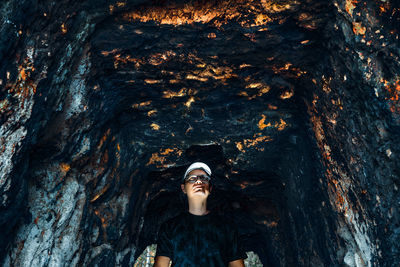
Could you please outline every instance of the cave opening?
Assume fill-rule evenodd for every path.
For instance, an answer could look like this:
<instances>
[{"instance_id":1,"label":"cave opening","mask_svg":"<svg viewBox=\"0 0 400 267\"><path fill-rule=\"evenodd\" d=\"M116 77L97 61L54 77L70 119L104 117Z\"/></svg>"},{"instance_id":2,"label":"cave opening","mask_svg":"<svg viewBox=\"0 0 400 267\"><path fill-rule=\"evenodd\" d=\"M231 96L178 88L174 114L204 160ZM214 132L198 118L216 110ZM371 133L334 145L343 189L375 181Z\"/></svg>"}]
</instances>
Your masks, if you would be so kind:
<instances>
[{"instance_id":1,"label":"cave opening","mask_svg":"<svg viewBox=\"0 0 400 267\"><path fill-rule=\"evenodd\" d=\"M271 171L270 167L254 172L233 168L224 156L221 145L213 145L198 145L192 146L186 150L185 156L189 162L199 161L206 162L214 169L213 180L213 191L210 197L208 205L211 211L229 216L238 226L243 237L243 243L246 251L255 252L265 266L273 266L279 263L277 256L277 248L286 243L291 244L285 228L287 213L284 202L284 185L279 177ZM180 187L182 173L187 166L170 168L163 171L153 172L146 178L145 193L146 197L138 197L143 201L147 204L141 203L144 207L143 222L139 230L138 249L134 258L138 258L149 245L154 244L161 223L177 215L188 207ZM284 248L289 251L290 245ZM285 253L281 252L281 256L285 257Z\"/></svg>"}]
</instances>

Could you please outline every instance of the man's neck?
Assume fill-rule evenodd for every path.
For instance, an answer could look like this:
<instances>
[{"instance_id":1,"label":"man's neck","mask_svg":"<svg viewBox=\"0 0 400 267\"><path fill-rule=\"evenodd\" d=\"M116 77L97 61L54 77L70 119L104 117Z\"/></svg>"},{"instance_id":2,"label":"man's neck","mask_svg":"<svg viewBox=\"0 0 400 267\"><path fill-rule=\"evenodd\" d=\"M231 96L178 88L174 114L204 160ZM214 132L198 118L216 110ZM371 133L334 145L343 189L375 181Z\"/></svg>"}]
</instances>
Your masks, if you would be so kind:
<instances>
[{"instance_id":1,"label":"man's neck","mask_svg":"<svg viewBox=\"0 0 400 267\"><path fill-rule=\"evenodd\" d=\"M207 209L207 203L206 199L204 200L200 200L194 199L196 200L189 200L189 213L193 214L194 215L205 215L209 213L209 212Z\"/></svg>"}]
</instances>

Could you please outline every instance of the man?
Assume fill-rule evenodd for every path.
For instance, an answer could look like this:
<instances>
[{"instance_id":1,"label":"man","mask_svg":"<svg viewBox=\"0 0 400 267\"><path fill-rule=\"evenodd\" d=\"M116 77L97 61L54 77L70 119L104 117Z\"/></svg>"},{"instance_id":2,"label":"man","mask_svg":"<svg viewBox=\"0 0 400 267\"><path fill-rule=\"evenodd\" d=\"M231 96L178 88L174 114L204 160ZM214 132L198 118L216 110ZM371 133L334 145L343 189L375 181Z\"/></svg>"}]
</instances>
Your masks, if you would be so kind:
<instances>
[{"instance_id":1,"label":"man","mask_svg":"<svg viewBox=\"0 0 400 267\"><path fill-rule=\"evenodd\" d=\"M222 216L215 214L207 209L207 199L212 190L211 179L211 169L204 163L194 162L186 171L182 181L181 188L183 193L187 195L189 209L178 216L162 224L159 233L157 243L157 249L154 267L167 267L172 260L172 266L177 266L182 267L187 266L196 267L200 266L209 267L225 266L234 267L244 267L244 263L243 259L247 257L240 245L238 239L238 233L236 227L228 220Z\"/></svg>"}]
</instances>

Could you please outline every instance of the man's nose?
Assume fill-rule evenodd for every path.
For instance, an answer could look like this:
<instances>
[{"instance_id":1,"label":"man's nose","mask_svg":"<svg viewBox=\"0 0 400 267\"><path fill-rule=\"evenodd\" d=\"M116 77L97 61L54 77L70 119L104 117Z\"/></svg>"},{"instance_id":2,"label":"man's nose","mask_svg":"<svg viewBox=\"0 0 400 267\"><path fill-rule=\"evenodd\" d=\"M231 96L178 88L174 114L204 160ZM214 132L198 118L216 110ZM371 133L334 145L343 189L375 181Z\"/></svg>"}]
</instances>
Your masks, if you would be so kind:
<instances>
[{"instance_id":1,"label":"man's nose","mask_svg":"<svg viewBox=\"0 0 400 267\"><path fill-rule=\"evenodd\" d=\"M195 183L198 184L202 184L203 183L200 178L197 178Z\"/></svg>"}]
</instances>

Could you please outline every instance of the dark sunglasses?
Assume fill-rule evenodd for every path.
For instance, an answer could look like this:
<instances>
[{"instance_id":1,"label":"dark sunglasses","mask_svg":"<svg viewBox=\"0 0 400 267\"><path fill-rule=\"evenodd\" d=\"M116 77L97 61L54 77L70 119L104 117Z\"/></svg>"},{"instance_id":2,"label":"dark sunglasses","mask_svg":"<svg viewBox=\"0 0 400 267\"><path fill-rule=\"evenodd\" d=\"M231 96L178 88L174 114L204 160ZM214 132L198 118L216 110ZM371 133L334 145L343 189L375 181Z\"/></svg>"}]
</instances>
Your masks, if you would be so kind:
<instances>
[{"instance_id":1,"label":"dark sunglasses","mask_svg":"<svg viewBox=\"0 0 400 267\"><path fill-rule=\"evenodd\" d=\"M192 176L188 176L185 180L185 182L191 183L191 184L195 183L198 179L203 183L208 184L210 182L211 178L207 175L190 175Z\"/></svg>"}]
</instances>

